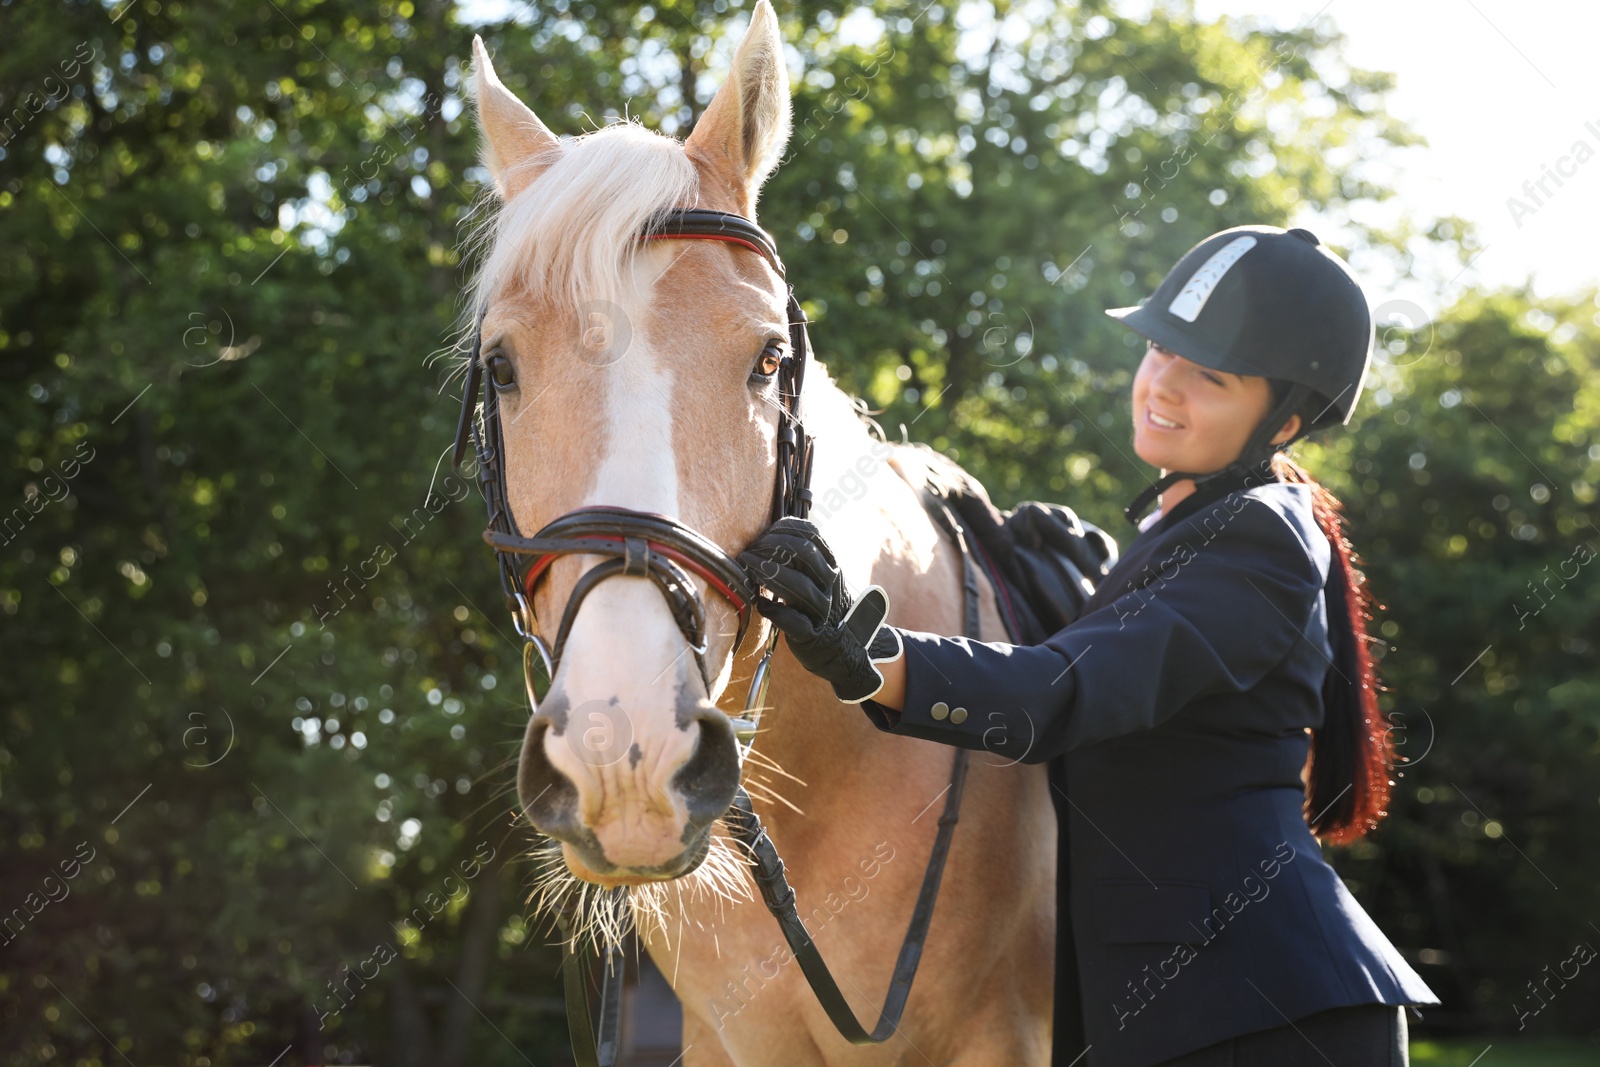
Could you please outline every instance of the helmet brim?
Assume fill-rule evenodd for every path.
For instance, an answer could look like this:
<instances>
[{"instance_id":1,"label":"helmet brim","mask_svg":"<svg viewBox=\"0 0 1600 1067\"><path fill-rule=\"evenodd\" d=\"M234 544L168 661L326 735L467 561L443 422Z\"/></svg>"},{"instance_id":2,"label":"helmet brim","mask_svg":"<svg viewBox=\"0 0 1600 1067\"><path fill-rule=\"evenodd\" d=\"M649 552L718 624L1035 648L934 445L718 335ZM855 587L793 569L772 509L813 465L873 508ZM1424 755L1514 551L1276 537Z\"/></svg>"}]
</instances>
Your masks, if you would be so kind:
<instances>
[{"instance_id":1,"label":"helmet brim","mask_svg":"<svg viewBox=\"0 0 1600 1067\"><path fill-rule=\"evenodd\" d=\"M1273 376L1270 372L1215 347L1209 340L1183 328L1182 324L1144 304L1130 307L1106 309L1104 313L1150 341L1193 362L1221 372L1269 378Z\"/></svg>"}]
</instances>

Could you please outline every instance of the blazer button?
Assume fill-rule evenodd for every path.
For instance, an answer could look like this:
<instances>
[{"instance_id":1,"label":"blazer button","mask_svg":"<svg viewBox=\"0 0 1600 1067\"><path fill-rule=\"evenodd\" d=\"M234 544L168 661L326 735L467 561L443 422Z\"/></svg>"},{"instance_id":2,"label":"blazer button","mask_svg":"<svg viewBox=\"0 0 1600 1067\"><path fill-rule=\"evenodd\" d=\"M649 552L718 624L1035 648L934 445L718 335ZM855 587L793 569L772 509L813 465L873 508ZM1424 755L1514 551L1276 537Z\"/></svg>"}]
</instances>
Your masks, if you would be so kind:
<instances>
[{"instance_id":1,"label":"blazer button","mask_svg":"<svg viewBox=\"0 0 1600 1067\"><path fill-rule=\"evenodd\" d=\"M930 709L930 714L933 719L938 720L943 720L951 713L947 703L941 701L933 704Z\"/></svg>"},{"instance_id":2,"label":"blazer button","mask_svg":"<svg viewBox=\"0 0 1600 1067\"><path fill-rule=\"evenodd\" d=\"M966 720L968 714L967 709L961 707L957 707L950 711L949 720L950 724L959 724Z\"/></svg>"}]
</instances>

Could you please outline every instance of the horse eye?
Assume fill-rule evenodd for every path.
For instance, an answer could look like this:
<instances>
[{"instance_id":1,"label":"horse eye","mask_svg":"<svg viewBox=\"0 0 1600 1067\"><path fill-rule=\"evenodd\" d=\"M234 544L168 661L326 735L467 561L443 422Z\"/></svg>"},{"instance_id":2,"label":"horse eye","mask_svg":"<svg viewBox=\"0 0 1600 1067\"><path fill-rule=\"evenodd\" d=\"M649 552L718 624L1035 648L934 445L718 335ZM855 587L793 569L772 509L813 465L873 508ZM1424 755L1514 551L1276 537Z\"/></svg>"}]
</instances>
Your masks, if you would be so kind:
<instances>
[{"instance_id":1,"label":"horse eye","mask_svg":"<svg viewBox=\"0 0 1600 1067\"><path fill-rule=\"evenodd\" d=\"M784 358L782 342L776 339L768 342L763 351L755 369L752 373L753 377L768 379L775 375L780 368Z\"/></svg>"},{"instance_id":2,"label":"horse eye","mask_svg":"<svg viewBox=\"0 0 1600 1067\"><path fill-rule=\"evenodd\" d=\"M503 390L515 386L515 368L509 359L502 352L495 352L490 355L486 361L490 379L498 389Z\"/></svg>"}]
</instances>

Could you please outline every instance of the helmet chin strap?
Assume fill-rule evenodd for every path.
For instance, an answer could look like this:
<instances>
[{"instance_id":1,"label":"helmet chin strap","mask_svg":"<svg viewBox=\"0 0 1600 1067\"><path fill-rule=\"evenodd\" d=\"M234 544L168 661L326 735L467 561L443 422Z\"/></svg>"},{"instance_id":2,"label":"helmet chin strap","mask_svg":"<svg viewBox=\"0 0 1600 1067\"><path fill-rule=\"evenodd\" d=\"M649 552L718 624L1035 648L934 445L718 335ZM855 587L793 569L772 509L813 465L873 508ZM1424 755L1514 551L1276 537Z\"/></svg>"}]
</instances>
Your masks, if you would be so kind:
<instances>
[{"instance_id":1,"label":"helmet chin strap","mask_svg":"<svg viewBox=\"0 0 1600 1067\"><path fill-rule=\"evenodd\" d=\"M1282 399L1257 426L1235 460L1219 470L1204 474L1171 470L1138 494L1123 512L1128 521L1137 526L1151 503L1176 482L1187 479L1193 480L1197 491L1204 486L1231 476L1247 476L1253 472L1261 473L1264 480L1274 480L1270 466L1273 455L1288 446L1294 438L1277 445L1271 444L1271 438L1291 416L1300 410L1312 393L1307 386L1292 384ZM1304 434L1306 428L1303 424L1299 433Z\"/></svg>"}]
</instances>

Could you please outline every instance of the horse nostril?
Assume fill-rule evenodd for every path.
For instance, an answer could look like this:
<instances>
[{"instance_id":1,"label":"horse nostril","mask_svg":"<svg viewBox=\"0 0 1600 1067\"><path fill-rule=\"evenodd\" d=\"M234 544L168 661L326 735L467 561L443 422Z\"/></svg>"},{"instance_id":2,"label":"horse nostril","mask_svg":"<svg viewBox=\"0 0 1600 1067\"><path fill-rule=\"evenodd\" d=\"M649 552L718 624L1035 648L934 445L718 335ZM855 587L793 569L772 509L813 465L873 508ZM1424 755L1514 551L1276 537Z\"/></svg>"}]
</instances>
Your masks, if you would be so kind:
<instances>
[{"instance_id":1,"label":"horse nostril","mask_svg":"<svg viewBox=\"0 0 1600 1067\"><path fill-rule=\"evenodd\" d=\"M672 784L684 798L689 824L685 829L685 836L698 833L726 813L740 779L738 748L732 724L728 717L713 705L693 701L695 706L688 716L700 728L695 749L688 761L673 775Z\"/></svg>"},{"instance_id":2,"label":"horse nostril","mask_svg":"<svg viewBox=\"0 0 1600 1067\"><path fill-rule=\"evenodd\" d=\"M518 768L518 797L524 814L540 832L559 837L579 826L579 802L576 786L567 776L549 762L544 750L544 736L551 726L551 719L541 710L528 722Z\"/></svg>"}]
</instances>

